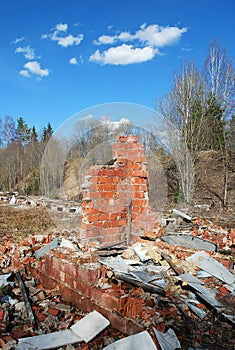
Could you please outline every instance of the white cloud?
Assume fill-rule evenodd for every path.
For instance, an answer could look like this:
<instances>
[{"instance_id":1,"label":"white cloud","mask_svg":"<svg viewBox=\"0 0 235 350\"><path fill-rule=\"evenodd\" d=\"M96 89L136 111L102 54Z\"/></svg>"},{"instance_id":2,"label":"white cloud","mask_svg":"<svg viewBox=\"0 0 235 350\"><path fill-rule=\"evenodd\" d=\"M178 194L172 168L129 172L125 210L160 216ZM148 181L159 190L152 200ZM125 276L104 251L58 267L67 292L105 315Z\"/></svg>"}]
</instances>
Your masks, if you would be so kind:
<instances>
[{"instance_id":1,"label":"white cloud","mask_svg":"<svg viewBox=\"0 0 235 350\"><path fill-rule=\"evenodd\" d=\"M30 73L34 74L40 77L44 77L49 75L49 70L47 69L42 69L40 66L39 62L35 61L30 61L32 62L27 62L24 66L25 69L26 67L26 70L22 70L21 69L20 74L27 77L30 77ZM27 71L28 73L28 74L26 73Z\"/></svg>"},{"instance_id":2,"label":"white cloud","mask_svg":"<svg viewBox=\"0 0 235 350\"><path fill-rule=\"evenodd\" d=\"M24 38L26 37L20 37L22 38L17 38L12 42L15 44L16 44L26 39Z\"/></svg>"},{"instance_id":3,"label":"white cloud","mask_svg":"<svg viewBox=\"0 0 235 350\"><path fill-rule=\"evenodd\" d=\"M134 36L128 32L123 32L121 33L116 37L120 40L123 41L132 41L134 38Z\"/></svg>"},{"instance_id":4,"label":"white cloud","mask_svg":"<svg viewBox=\"0 0 235 350\"><path fill-rule=\"evenodd\" d=\"M83 39L84 37L84 35L83 34L79 34L76 36L71 35L73 34L69 34L65 36L64 37L64 33L67 32L68 28L68 24L64 23L65 24L60 23L56 25L56 28L52 33L48 34L44 34L40 37L43 39L49 39L53 41L56 41L60 46L65 47L76 45L79 45Z\"/></svg>"},{"instance_id":5,"label":"white cloud","mask_svg":"<svg viewBox=\"0 0 235 350\"><path fill-rule=\"evenodd\" d=\"M97 41L94 41L94 43L98 45L101 44L112 44L116 41L116 37L115 36L103 35L99 37Z\"/></svg>"},{"instance_id":6,"label":"white cloud","mask_svg":"<svg viewBox=\"0 0 235 350\"><path fill-rule=\"evenodd\" d=\"M69 62L69 63L73 65L77 65L78 63L77 59L74 57L70 59Z\"/></svg>"},{"instance_id":7,"label":"white cloud","mask_svg":"<svg viewBox=\"0 0 235 350\"><path fill-rule=\"evenodd\" d=\"M83 26L83 23L78 22L74 24L74 27L79 26Z\"/></svg>"},{"instance_id":8,"label":"white cloud","mask_svg":"<svg viewBox=\"0 0 235 350\"><path fill-rule=\"evenodd\" d=\"M133 46L124 44L123 45L116 47L112 47L102 53L98 50L93 54L91 55L89 60L95 62L101 63L103 64L122 65L126 65L128 64L144 62L150 60L157 54L157 50L151 47L137 48L133 48Z\"/></svg>"},{"instance_id":9,"label":"white cloud","mask_svg":"<svg viewBox=\"0 0 235 350\"><path fill-rule=\"evenodd\" d=\"M28 70L22 70L18 73L21 75L28 78L32 78L31 77Z\"/></svg>"},{"instance_id":10,"label":"white cloud","mask_svg":"<svg viewBox=\"0 0 235 350\"><path fill-rule=\"evenodd\" d=\"M56 30L59 31L67 31L68 27L68 26L65 22L65 24L60 23L56 25Z\"/></svg>"},{"instance_id":11,"label":"white cloud","mask_svg":"<svg viewBox=\"0 0 235 350\"><path fill-rule=\"evenodd\" d=\"M156 24L146 26L146 24L142 24L139 29L133 34L127 31L122 32L118 35L111 36L109 35L101 35L96 42L94 41L95 44L112 44L118 41L127 42L131 42L135 40L145 45L155 47L162 47L176 43L179 40L183 33L187 32L188 28L179 28L175 26L168 26L164 27Z\"/></svg>"},{"instance_id":12,"label":"white cloud","mask_svg":"<svg viewBox=\"0 0 235 350\"><path fill-rule=\"evenodd\" d=\"M103 44L112 45L122 41L122 45L116 47L114 46L104 51L96 50L90 57L90 61L106 64L121 65L143 62L150 60L156 55L163 55L159 52L158 48L170 45L176 44L183 34L187 32L188 28L180 28L176 26L168 26L164 27L156 24L150 25L142 24L139 29L133 34L128 31L124 31L118 34L112 35L100 35L97 40L93 41L94 44ZM135 44L128 44L126 43L134 43Z\"/></svg>"},{"instance_id":13,"label":"white cloud","mask_svg":"<svg viewBox=\"0 0 235 350\"><path fill-rule=\"evenodd\" d=\"M50 35L48 34L42 34L41 37L41 39L46 39L50 38Z\"/></svg>"},{"instance_id":14,"label":"white cloud","mask_svg":"<svg viewBox=\"0 0 235 350\"><path fill-rule=\"evenodd\" d=\"M33 49L29 46L24 46L26 47L17 47L15 51L15 53L22 53L27 60L31 60L35 58L35 50Z\"/></svg>"},{"instance_id":15,"label":"white cloud","mask_svg":"<svg viewBox=\"0 0 235 350\"><path fill-rule=\"evenodd\" d=\"M183 48L180 50L187 52L191 52L192 50L192 48Z\"/></svg>"},{"instance_id":16,"label":"white cloud","mask_svg":"<svg viewBox=\"0 0 235 350\"><path fill-rule=\"evenodd\" d=\"M156 24L150 25L146 28L146 24L143 24L133 37L133 39L137 39L144 43L145 44L156 47L162 47L176 43L179 40L183 33L187 32L187 28L170 27L171 26L163 27Z\"/></svg>"},{"instance_id":17,"label":"white cloud","mask_svg":"<svg viewBox=\"0 0 235 350\"><path fill-rule=\"evenodd\" d=\"M70 34L68 36L64 37L59 37L53 36L52 40L58 42L58 46L59 45L63 47L66 47L74 45L79 45L80 43L83 39L83 34L80 34L76 37L75 37Z\"/></svg>"}]
</instances>

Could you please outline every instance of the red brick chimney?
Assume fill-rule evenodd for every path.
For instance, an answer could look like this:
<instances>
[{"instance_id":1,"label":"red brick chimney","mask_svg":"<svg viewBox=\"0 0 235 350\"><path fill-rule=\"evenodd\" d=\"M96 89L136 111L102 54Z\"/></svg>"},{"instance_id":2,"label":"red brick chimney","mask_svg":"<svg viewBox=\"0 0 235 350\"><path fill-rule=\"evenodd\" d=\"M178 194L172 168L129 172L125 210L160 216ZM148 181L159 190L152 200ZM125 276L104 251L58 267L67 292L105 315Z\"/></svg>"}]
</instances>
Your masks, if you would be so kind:
<instances>
[{"instance_id":1,"label":"red brick chimney","mask_svg":"<svg viewBox=\"0 0 235 350\"><path fill-rule=\"evenodd\" d=\"M92 166L85 177L85 182L82 187L83 191L82 213L81 236L81 244L92 244L98 247L110 245L123 241L127 243L133 242L146 231L153 230L153 226L157 219L149 207L147 172L147 164L143 147L138 141L138 136L134 135L128 136L117 136L117 142L112 145L112 155L115 160L114 165Z\"/></svg>"}]
</instances>

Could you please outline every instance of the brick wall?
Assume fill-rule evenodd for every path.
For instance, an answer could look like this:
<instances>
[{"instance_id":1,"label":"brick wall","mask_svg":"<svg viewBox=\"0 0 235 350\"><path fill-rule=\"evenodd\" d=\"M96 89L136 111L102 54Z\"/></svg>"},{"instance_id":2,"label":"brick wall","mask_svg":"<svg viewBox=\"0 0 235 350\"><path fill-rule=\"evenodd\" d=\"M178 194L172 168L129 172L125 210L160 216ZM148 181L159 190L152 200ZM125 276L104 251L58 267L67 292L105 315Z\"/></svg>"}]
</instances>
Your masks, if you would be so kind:
<instances>
[{"instance_id":1,"label":"brick wall","mask_svg":"<svg viewBox=\"0 0 235 350\"><path fill-rule=\"evenodd\" d=\"M27 265L27 273L35 278L37 282L42 284L46 289L58 291L62 296L63 300L71 303L84 312L89 312L95 309L107 317L115 328L126 334L133 334L143 329L141 322L141 318L144 311L143 306L143 301L141 297L143 290L135 297L130 296L132 290L136 291L138 288L126 286L122 288L121 283L117 284L109 282L109 288L102 288L104 282L108 280L107 275L108 269L97 262L97 256L84 252L80 253L72 252L68 249L60 248L50 252L38 261L33 264Z\"/></svg>"},{"instance_id":2,"label":"brick wall","mask_svg":"<svg viewBox=\"0 0 235 350\"><path fill-rule=\"evenodd\" d=\"M153 229L153 225L157 219L149 207L148 186L147 176L148 177L146 158L143 147L138 141L138 136L133 135L129 136L118 136L115 143L112 146L112 157L117 161L112 165L92 166L87 173L83 187L82 219L81 230L81 244L93 243L96 246L114 244L121 241L132 242L139 236L145 232Z\"/></svg>"}]
</instances>

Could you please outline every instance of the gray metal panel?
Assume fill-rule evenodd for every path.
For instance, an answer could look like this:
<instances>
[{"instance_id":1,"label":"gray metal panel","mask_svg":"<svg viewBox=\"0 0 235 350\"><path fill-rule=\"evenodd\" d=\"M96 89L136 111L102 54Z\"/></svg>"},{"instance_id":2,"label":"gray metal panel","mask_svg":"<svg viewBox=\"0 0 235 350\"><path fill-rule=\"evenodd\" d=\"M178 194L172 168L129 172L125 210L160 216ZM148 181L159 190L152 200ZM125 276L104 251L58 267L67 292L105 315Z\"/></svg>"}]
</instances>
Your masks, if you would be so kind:
<instances>
[{"instance_id":1,"label":"gray metal panel","mask_svg":"<svg viewBox=\"0 0 235 350\"><path fill-rule=\"evenodd\" d=\"M210 289L208 289L204 287L200 284L194 283L188 283L189 285L190 286L194 288L194 289L198 291L201 298L212 306L216 307L220 307L221 305L215 298L215 294L216 294L214 290Z\"/></svg>"},{"instance_id":2,"label":"gray metal panel","mask_svg":"<svg viewBox=\"0 0 235 350\"><path fill-rule=\"evenodd\" d=\"M117 256L117 257L109 259L99 259L99 262L111 268L116 271L122 272L123 273L127 273L129 272L129 268L130 266L126 263L124 259L123 259L119 256Z\"/></svg>"},{"instance_id":3,"label":"gray metal panel","mask_svg":"<svg viewBox=\"0 0 235 350\"><path fill-rule=\"evenodd\" d=\"M216 251L216 246L215 244L197 237L190 235L182 234L184 235L174 234L170 234L172 235L168 235L161 237L162 240L172 245L177 246L182 246L191 249L199 250Z\"/></svg>"},{"instance_id":4,"label":"gray metal panel","mask_svg":"<svg viewBox=\"0 0 235 350\"><path fill-rule=\"evenodd\" d=\"M198 252L194 254L187 258L186 259L187 261L192 262L197 266L202 269L208 272L215 277L226 283L230 285L231 283L232 285L235 280L235 275L234 275L227 270L223 265L204 252L202 251L203 252Z\"/></svg>"},{"instance_id":5,"label":"gray metal panel","mask_svg":"<svg viewBox=\"0 0 235 350\"><path fill-rule=\"evenodd\" d=\"M166 333L163 333L159 331L153 327L154 332L159 344L160 345L162 350L170 350L181 349L181 345L173 329L169 328Z\"/></svg>"},{"instance_id":6,"label":"gray metal panel","mask_svg":"<svg viewBox=\"0 0 235 350\"><path fill-rule=\"evenodd\" d=\"M192 283L203 284L203 283L200 279L195 276L192 275L188 273L186 273L179 275L177 278L177 279L188 282L188 283L190 282Z\"/></svg>"}]
</instances>

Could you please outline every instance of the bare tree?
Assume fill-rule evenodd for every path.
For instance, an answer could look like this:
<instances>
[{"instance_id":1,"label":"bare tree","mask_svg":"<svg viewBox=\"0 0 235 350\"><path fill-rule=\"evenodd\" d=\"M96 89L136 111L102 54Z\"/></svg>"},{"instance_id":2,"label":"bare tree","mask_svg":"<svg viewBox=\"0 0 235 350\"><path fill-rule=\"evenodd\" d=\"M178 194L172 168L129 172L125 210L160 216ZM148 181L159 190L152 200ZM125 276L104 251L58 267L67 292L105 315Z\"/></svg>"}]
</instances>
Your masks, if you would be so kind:
<instances>
[{"instance_id":1,"label":"bare tree","mask_svg":"<svg viewBox=\"0 0 235 350\"><path fill-rule=\"evenodd\" d=\"M9 145L13 140L14 142L15 136L15 123L12 117L10 116L5 116L4 121L3 127L4 141L5 145Z\"/></svg>"},{"instance_id":2,"label":"bare tree","mask_svg":"<svg viewBox=\"0 0 235 350\"><path fill-rule=\"evenodd\" d=\"M61 194L63 182L63 177L64 165L66 158L66 150L63 144L63 140L58 140L52 136L47 144L43 154L42 159L40 170L40 182L42 194L43 194L49 198L64 196Z\"/></svg>"},{"instance_id":3,"label":"bare tree","mask_svg":"<svg viewBox=\"0 0 235 350\"><path fill-rule=\"evenodd\" d=\"M170 151L173 155L180 174L180 181L181 189L183 193L185 201L189 203L192 197L194 185L194 172L193 168L197 151L200 149L203 136L202 132L203 116L205 115L204 110L204 102L205 98L203 82L193 62L187 62L183 64L181 72L175 74L174 79L173 87L170 93L165 95L162 101L157 104L156 108L162 117L165 131L164 141Z\"/></svg>"},{"instance_id":4,"label":"bare tree","mask_svg":"<svg viewBox=\"0 0 235 350\"><path fill-rule=\"evenodd\" d=\"M0 118L0 148L2 146L3 142L3 136L4 138L3 133L3 121L1 117Z\"/></svg>"},{"instance_id":5,"label":"bare tree","mask_svg":"<svg viewBox=\"0 0 235 350\"><path fill-rule=\"evenodd\" d=\"M234 113L235 99L235 70L232 63L231 59L227 56L225 48L221 47L215 39L210 45L209 50L204 66L204 75L206 83L207 91L213 95L217 100L220 104L224 112L222 117L223 119L228 118Z\"/></svg>"},{"instance_id":6,"label":"bare tree","mask_svg":"<svg viewBox=\"0 0 235 350\"><path fill-rule=\"evenodd\" d=\"M212 95L217 100L220 105L223 112L221 115L221 123L233 117L234 113L235 101L235 70L232 63L230 59L226 54L226 50L219 45L216 41L213 41L209 47L209 51L207 57L205 61L204 70L204 74L208 93ZM221 149L223 152L224 183L223 190L222 203L225 207L227 204L227 200L228 174L228 168L229 158L227 138L226 131L223 127L223 135L221 145Z\"/></svg>"}]
</instances>

